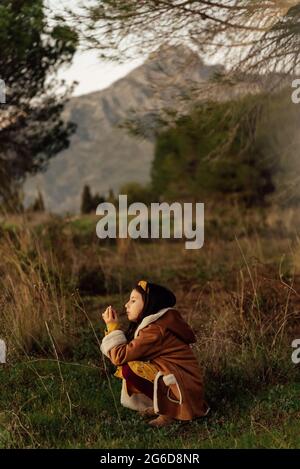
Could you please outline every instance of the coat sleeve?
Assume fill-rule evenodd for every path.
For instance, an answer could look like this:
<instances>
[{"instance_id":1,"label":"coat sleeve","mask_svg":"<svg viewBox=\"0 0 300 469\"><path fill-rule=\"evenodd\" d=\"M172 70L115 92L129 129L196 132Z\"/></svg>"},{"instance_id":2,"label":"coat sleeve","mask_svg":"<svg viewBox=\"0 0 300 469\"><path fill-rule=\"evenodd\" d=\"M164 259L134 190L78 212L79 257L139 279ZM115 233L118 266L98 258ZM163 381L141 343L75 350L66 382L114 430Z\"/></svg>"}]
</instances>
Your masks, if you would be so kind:
<instances>
[{"instance_id":1,"label":"coat sleeve","mask_svg":"<svg viewBox=\"0 0 300 469\"><path fill-rule=\"evenodd\" d=\"M126 363L130 361L139 360L147 360L149 356L153 355L154 349L160 349L162 342L163 337L161 327L155 324L150 324L150 325L140 330L139 335L128 343L119 345L112 348L109 352L109 357L114 365L118 366Z\"/></svg>"}]
</instances>

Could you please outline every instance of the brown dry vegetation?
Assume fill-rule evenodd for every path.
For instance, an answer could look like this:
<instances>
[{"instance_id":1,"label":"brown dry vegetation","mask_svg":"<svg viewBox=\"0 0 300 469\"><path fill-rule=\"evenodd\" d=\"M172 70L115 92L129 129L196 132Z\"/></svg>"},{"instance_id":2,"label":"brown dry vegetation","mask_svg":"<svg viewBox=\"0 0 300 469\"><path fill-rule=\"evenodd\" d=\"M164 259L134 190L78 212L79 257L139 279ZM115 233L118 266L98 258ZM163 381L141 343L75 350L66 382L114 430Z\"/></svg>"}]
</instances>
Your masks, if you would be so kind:
<instances>
[{"instance_id":1,"label":"brown dry vegetation","mask_svg":"<svg viewBox=\"0 0 300 469\"><path fill-rule=\"evenodd\" d=\"M95 233L96 218L92 216L70 219L62 219L52 216L45 219L19 217L10 225L7 220L3 222L0 241L1 265L1 330L8 342L9 356L12 360L23 354L72 358L84 331L90 331L89 339L98 348L103 326L100 314L107 304L113 303L118 310L124 327L125 323L122 307L133 284L141 277L167 285L176 292L178 308L196 331L198 341L194 348L208 376L216 379L226 376L235 384L287 380L296 367L291 363L291 341L300 334L300 246L297 228L299 210L291 209L280 212L275 207L259 211L246 211L237 206L219 208L215 206L206 210L205 243L201 250L186 250L182 241L162 240L153 243L127 240L105 242L97 239ZM90 348L86 343L83 358L89 358ZM98 364L97 354L94 349L93 357Z\"/></svg>"},{"instance_id":2,"label":"brown dry vegetation","mask_svg":"<svg viewBox=\"0 0 300 469\"><path fill-rule=\"evenodd\" d=\"M6 217L2 222L0 233L0 265L1 335L8 343L8 364L1 369L0 447L123 447L197 448L202 447L298 447L299 393L299 367L291 362L292 340L300 337L300 246L298 232L299 209L280 210L274 207L258 211L245 210L233 204L227 207L223 204L205 208L205 244L201 250L186 250L182 241L160 240L155 242L132 240L103 242L95 238L96 217L90 216L61 219L55 216L34 216ZM198 340L193 346L205 375L206 397L212 409L208 420L192 422L188 428L176 427L167 432L146 432L145 422L137 419L135 414L119 405L120 382L111 376L115 369L110 362L102 357L99 348L104 326L100 316L107 304L113 304L119 312L122 326L127 327L122 308L133 284L140 278L162 283L176 292L178 308L194 329Z\"/></svg>"}]
</instances>

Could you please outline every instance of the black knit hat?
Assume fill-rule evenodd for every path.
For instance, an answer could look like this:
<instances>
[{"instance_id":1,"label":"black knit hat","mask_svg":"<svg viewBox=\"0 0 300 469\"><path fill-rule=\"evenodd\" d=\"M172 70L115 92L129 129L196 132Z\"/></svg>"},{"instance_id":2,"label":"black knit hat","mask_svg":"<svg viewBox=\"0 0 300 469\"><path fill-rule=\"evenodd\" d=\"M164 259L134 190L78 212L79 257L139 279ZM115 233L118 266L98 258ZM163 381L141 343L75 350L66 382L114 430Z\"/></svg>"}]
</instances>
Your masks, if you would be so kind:
<instances>
[{"instance_id":1,"label":"black knit hat","mask_svg":"<svg viewBox=\"0 0 300 469\"><path fill-rule=\"evenodd\" d=\"M138 282L137 286L141 287L145 293L144 295L144 305L143 310L141 316L142 318L148 316L148 315L157 313L160 310L167 307L173 307L176 303L176 298L174 294L168 289L160 285L142 280Z\"/></svg>"},{"instance_id":2,"label":"black knit hat","mask_svg":"<svg viewBox=\"0 0 300 469\"><path fill-rule=\"evenodd\" d=\"M165 287L142 280L136 284L134 288L142 295L144 302L144 306L139 318L138 322L131 321L129 326L125 334L128 341L130 341L133 339L135 331L142 319L152 314L156 313L160 310L167 307L171 307L175 305L176 301L176 297L170 290Z\"/></svg>"}]
</instances>

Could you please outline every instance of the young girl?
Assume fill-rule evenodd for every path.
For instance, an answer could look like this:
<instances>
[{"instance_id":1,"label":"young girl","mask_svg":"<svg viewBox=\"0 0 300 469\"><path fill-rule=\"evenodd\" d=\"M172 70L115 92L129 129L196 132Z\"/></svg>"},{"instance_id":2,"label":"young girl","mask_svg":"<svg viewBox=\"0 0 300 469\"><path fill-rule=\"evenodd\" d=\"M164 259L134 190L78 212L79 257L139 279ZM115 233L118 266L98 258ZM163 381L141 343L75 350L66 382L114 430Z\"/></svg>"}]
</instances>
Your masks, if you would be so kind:
<instances>
[{"instance_id":1,"label":"young girl","mask_svg":"<svg viewBox=\"0 0 300 469\"><path fill-rule=\"evenodd\" d=\"M157 416L149 424L153 426L165 426L176 420L191 420L195 417L205 416L209 409L204 400L202 375L190 345L196 341L193 331L174 307L176 300L175 295L167 288L142 280L132 290L129 301L124 305L130 324L125 334L119 327L117 313L110 305L102 315L107 328L101 346L102 353L108 357L117 368L115 375L122 379L121 404L131 409L139 411L145 416Z\"/></svg>"}]
</instances>

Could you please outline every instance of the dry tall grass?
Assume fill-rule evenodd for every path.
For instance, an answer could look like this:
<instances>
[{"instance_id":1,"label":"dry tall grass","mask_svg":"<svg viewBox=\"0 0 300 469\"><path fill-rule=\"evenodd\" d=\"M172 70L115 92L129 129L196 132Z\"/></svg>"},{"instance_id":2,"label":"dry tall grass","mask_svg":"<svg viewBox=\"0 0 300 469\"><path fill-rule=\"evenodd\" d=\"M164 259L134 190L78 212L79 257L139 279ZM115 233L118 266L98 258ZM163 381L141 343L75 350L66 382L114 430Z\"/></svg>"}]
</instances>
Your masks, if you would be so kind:
<instances>
[{"instance_id":1,"label":"dry tall grass","mask_svg":"<svg viewBox=\"0 0 300 469\"><path fill-rule=\"evenodd\" d=\"M14 230L2 230L0 242L1 270L0 290L1 306L1 333L8 339L10 355L13 351L31 353L37 349L46 353L55 346L59 353L76 345L76 332L79 326L91 327L85 316L90 316L96 327L100 325L100 311L94 315L94 307L89 311L78 307L79 295L76 289L83 267L89 283L97 273L96 285L101 282L101 287L95 298L100 304L113 301L119 310L127 299L131 286L142 277L167 285L175 291L179 309L196 331L198 341L194 348L205 371L219 385L229 382L244 383L288 379L289 373L295 371L291 363L291 341L300 335L300 283L299 272L300 246L297 230L292 221L298 218L298 211L277 214L276 209L268 209L266 213L256 212L241 212L236 206L224 213L207 214L207 234L202 250L185 250L183 242L160 241L143 243L129 240L112 245L102 244L97 240L77 245L78 240L67 222L44 223L39 231L27 222Z\"/></svg>"},{"instance_id":2,"label":"dry tall grass","mask_svg":"<svg viewBox=\"0 0 300 469\"><path fill-rule=\"evenodd\" d=\"M1 266L1 284L0 282L2 334L8 339L10 353L20 351L29 353L36 348L47 348L53 339L58 349L62 349L71 338L76 318L76 309L72 298L66 290L62 275L61 268L51 246L46 249L39 240L33 231L23 226L14 233L4 232L0 240Z\"/></svg>"}]
</instances>

